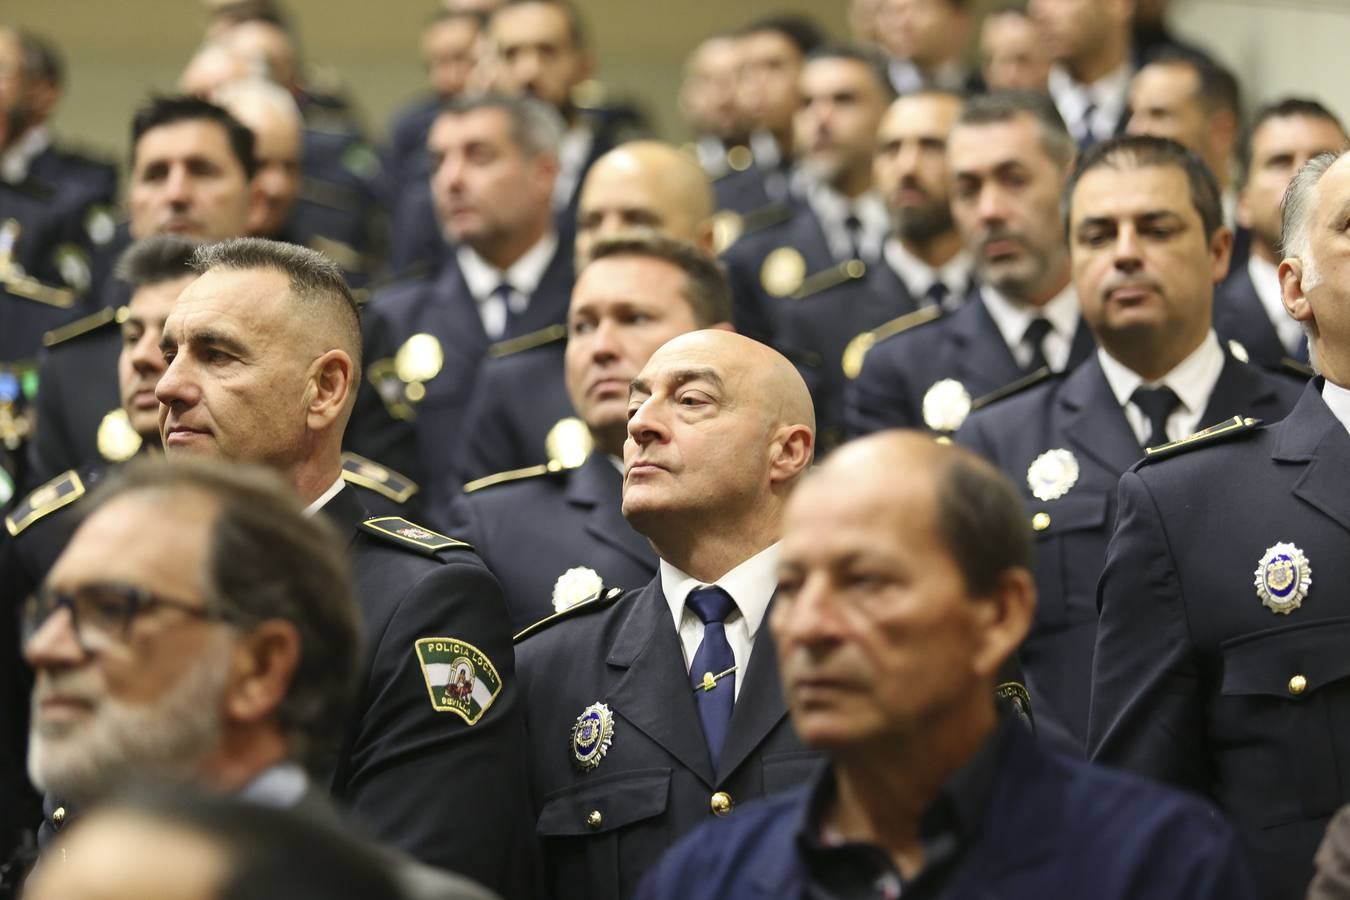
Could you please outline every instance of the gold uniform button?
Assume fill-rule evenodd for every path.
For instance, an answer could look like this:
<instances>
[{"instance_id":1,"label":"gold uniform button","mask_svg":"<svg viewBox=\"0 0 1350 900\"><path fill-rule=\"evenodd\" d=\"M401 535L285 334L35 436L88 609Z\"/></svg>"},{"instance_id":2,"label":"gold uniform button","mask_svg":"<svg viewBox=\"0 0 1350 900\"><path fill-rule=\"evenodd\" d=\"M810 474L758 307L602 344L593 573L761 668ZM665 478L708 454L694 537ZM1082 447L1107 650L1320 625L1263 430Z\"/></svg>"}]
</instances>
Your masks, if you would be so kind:
<instances>
[{"instance_id":1,"label":"gold uniform button","mask_svg":"<svg viewBox=\"0 0 1350 900\"><path fill-rule=\"evenodd\" d=\"M1049 514L1044 512L1038 512L1032 518L1031 523L1034 530L1038 532L1046 530L1051 525L1051 518Z\"/></svg>"},{"instance_id":2,"label":"gold uniform button","mask_svg":"<svg viewBox=\"0 0 1350 900\"><path fill-rule=\"evenodd\" d=\"M1288 689L1291 694L1295 695L1299 695L1303 693L1307 686L1307 679L1302 674L1296 674L1288 681Z\"/></svg>"},{"instance_id":3,"label":"gold uniform button","mask_svg":"<svg viewBox=\"0 0 1350 900\"><path fill-rule=\"evenodd\" d=\"M599 810L593 810L588 815L586 821L588 826L593 829L598 829L603 824L603 816Z\"/></svg>"},{"instance_id":4,"label":"gold uniform button","mask_svg":"<svg viewBox=\"0 0 1350 900\"><path fill-rule=\"evenodd\" d=\"M732 798L725 792L720 791L715 793L711 796L710 803L711 811L718 816L725 816L730 812L733 806Z\"/></svg>"},{"instance_id":5,"label":"gold uniform button","mask_svg":"<svg viewBox=\"0 0 1350 900\"><path fill-rule=\"evenodd\" d=\"M66 817L66 811L64 807L57 807L53 812L51 818L54 824L59 825L63 823Z\"/></svg>"}]
</instances>

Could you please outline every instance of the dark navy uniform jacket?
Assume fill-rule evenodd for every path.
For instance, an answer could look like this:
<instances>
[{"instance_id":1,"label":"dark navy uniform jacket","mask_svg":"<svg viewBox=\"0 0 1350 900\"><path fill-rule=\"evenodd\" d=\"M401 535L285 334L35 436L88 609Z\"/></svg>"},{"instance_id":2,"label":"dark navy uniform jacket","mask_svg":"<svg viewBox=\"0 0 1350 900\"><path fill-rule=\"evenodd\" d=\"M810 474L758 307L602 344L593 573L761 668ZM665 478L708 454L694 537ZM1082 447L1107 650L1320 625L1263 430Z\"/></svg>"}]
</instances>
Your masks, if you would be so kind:
<instances>
[{"instance_id":1,"label":"dark navy uniform jacket","mask_svg":"<svg viewBox=\"0 0 1350 900\"><path fill-rule=\"evenodd\" d=\"M866 354L859 375L845 388L845 431L850 438L889 428L924 428L923 398L931 386L942 379L952 379L962 384L971 398L976 400L1027 375L1018 365L976 288L957 311L879 341ZM1066 368L1071 370L1088 357L1096 342L1080 319Z\"/></svg>"},{"instance_id":2,"label":"dark navy uniform jacket","mask_svg":"<svg viewBox=\"0 0 1350 900\"><path fill-rule=\"evenodd\" d=\"M575 415L564 381L565 342L556 340L525 351L483 361L465 415L457 461L459 477L464 483L500 472L528 467L545 457L545 443L549 431L559 420Z\"/></svg>"},{"instance_id":3,"label":"dark navy uniform jacket","mask_svg":"<svg viewBox=\"0 0 1350 900\"><path fill-rule=\"evenodd\" d=\"M801 744L788 720L778 680L776 653L767 628L761 625L734 710L717 772L712 768L678 636L659 579L612 602L597 601L577 607L517 645L518 665L526 710L534 827L543 850L546 897L614 900L631 895L644 872L683 834L712 816L712 794L723 791L736 804L805 782L818 757ZM574 763L572 729L582 712L597 702L608 705L614 720L611 746L593 770L583 771Z\"/></svg>"},{"instance_id":4,"label":"dark navy uniform jacket","mask_svg":"<svg viewBox=\"0 0 1350 900\"><path fill-rule=\"evenodd\" d=\"M1115 516L1116 489L1120 476L1144 454L1094 354L1067 377L1051 379L971 414L956 439L995 463L1021 491L1036 541L1037 610L1032 632L1020 648L1039 733L1058 749L1082 755L1086 744L1092 663L1097 621L1096 590ZM1301 387L1294 379L1273 375L1228 356L1198 425L1203 428L1237 415L1279 420L1296 403ZM1028 470L1040 455L1053 449L1068 450L1079 464L1077 480L1061 498L1045 501L1035 498L1028 484Z\"/></svg>"},{"instance_id":5,"label":"dark navy uniform jacket","mask_svg":"<svg viewBox=\"0 0 1350 900\"><path fill-rule=\"evenodd\" d=\"M783 205L764 227L748 232L723 252L721 259L725 268L734 303L734 323L738 331L764 343L779 347L778 334L782 327L783 307L797 287L792 287L788 296L774 296L765 285L765 262L778 248L789 248L797 253L804 264L802 274L804 280L830 269L845 261L836 259L831 252L826 235L815 214L805 201L795 199Z\"/></svg>"},{"instance_id":6,"label":"dark navy uniform jacket","mask_svg":"<svg viewBox=\"0 0 1350 900\"><path fill-rule=\"evenodd\" d=\"M357 493L344 487L323 509L346 536L365 630L366 656L356 714L337 759L332 782L333 795L378 839L433 865L464 874L510 897L527 896L530 871L525 786L520 776L525 764L519 696L510 631L499 585L472 549L463 543L433 551L396 537L378 536L360 524L369 517ZM453 713L432 708L432 684L420 665L415 642L424 638L450 638L473 646L492 663L501 689L475 725ZM394 528L408 524L396 518Z\"/></svg>"},{"instance_id":7,"label":"dark navy uniform jacket","mask_svg":"<svg viewBox=\"0 0 1350 900\"><path fill-rule=\"evenodd\" d=\"M502 584L514 631L520 631L554 612L553 593L559 577L573 568L585 567L594 571L608 587L633 588L648 583L657 572L657 558L648 541L631 528L621 514L622 475L605 453L592 453L580 467L550 472L539 466L539 474L477 489L457 497L450 511L451 533L472 544Z\"/></svg>"},{"instance_id":8,"label":"dark navy uniform jacket","mask_svg":"<svg viewBox=\"0 0 1350 900\"><path fill-rule=\"evenodd\" d=\"M455 485L455 457L466 409L478 371L491 343L482 323L476 303L452 254L433 278L414 278L394 285L372 297L362 312L366 382L361 386L345 444L350 449L396 468L424 486L424 507L435 524L442 521ZM574 278L571 247L562 239L524 313L507 329L506 339L564 322ZM401 397L382 397L381 391L403 392L404 387L390 376L376 386L381 361L388 370L404 342L419 332L435 336L443 354L442 368L425 386L422 398L404 405L411 416L396 418Z\"/></svg>"},{"instance_id":9,"label":"dark navy uniform jacket","mask_svg":"<svg viewBox=\"0 0 1350 900\"><path fill-rule=\"evenodd\" d=\"M1194 442L1189 450L1138 465L1121 479L1118 516L1099 590L1101 612L1094 664L1089 749L1094 759L1210 795L1236 827L1265 898L1302 898L1311 877L1313 856L1331 815L1350 798L1350 652L1350 495L1345 486L1350 467L1350 436L1321 398L1322 378L1310 383L1292 412L1280 423L1258 428L1235 427L1222 439ZM1254 584L1264 576L1278 589L1285 583L1261 563L1272 546L1291 543L1306 559L1312 578L1299 607L1281 615L1264 605ZM1288 569L1293 584L1302 572Z\"/></svg>"},{"instance_id":10,"label":"dark navy uniform jacket","mask_svg":"<svg viewBox=\"0 0 1350 900\"><path fill-rule=\"evenodd\" d=\"M1002 732L990 799L970 827L968 842L937 889L926 891L923 874L903 887L902 897L956 900L1089 900L1255 900L1257 895L1231 828L1202 802L1132 776L1097 767L1042 749L1023 728L1011 727ZM725 820L709 822L682 841L649 875L636 896L642 900L745 900L811 897L801 851L802 841L818 840L819 813L810 806L822 787L817 783L741 809Z\"/></svg>"},{"instance_id":11,"label":"dark navy uniform jacket","mask_svg":"<svg viewBox=\"0 0 1350 900\"><path fill-rule=\"evenodd\" d=\"M1214 300L1214 326L1221 338L1238 341L1246 350L1251 362L1269 369L1284 369L1283 362L1291 355L1280 339L1274 326L1252 283L1247 267L1243 265L1230 271L1229 275L1217 288ZM1306 341L1305 337L1301 361L1307 362Z\"/></svg>"}]
</instances>

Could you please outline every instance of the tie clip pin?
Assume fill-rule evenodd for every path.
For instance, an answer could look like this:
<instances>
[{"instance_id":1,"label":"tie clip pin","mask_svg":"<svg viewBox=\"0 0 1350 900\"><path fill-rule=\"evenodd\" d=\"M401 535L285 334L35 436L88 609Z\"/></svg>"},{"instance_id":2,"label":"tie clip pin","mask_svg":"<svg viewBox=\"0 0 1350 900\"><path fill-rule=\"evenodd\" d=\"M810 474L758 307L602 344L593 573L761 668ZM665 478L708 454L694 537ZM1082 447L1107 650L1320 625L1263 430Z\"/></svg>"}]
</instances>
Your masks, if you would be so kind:
<instances>
[{"instance_id":1,"label":"tie clip pin","mask_svg":"<svg viewBox=\"0 0 1350 900\"><path fill-rule=\"evenodd\" d=\"M736 671L737 667L733 666L726 670L715 675L710 672L705 672L701 683L694 688L695 692L702 690L706 692L713 690L717 686L717 682L724 677Z\"/></svg>"}]
</instances>

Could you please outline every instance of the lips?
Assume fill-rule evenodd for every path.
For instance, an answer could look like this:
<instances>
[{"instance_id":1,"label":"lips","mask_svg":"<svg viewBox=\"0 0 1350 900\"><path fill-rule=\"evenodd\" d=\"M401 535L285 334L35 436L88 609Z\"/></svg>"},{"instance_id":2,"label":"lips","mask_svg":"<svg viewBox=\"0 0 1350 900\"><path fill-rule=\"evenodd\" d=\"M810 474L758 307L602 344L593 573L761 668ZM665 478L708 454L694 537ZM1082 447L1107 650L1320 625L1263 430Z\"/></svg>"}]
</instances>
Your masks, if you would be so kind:
<instances>
[{"instance_id":1,"label":"lips","mask_svg":"<svg viewBox=\"0 0 1350 900\"><path fill-rule=\"evenodd\" d=\"M159 402L155 393L154 386L136 389L131 395L129 401L132 408L139 410L154 410L158 408Z\"/></svg>"},{"instance_id":2,"label":"lips","mask_svg":"<svg viewBox=\"0 0 1350 900\"><path fill-rule=\"evenodd\" d=\"M166 447L173 446L185 446L210 437L209 431L190 428L183 426L173 426L166 430L164 439Z\"/></svg>"},{"instance_id":3,"label":"lips","mask_svg":"<svg viewBox=\"0 0 1350 900\"><path fill-rule=\"evenodd\" d=\"M658 472L667 471L663 466L649 460L636 460L627 467L625 475L629 479L642 477L648 475Z\"/></svg>"},{"instance_id":4,"label":"lips","mask_svg":"<svg viewBox=\"0 0 1350 900\"><path fill-rule=\"evenodd\" d=\"M630 380L614 376L606 376L594 380L586 387L586 396L591 397L603 394L620 394L626 398L629 392Z\"/></svg>"}]
</instances>

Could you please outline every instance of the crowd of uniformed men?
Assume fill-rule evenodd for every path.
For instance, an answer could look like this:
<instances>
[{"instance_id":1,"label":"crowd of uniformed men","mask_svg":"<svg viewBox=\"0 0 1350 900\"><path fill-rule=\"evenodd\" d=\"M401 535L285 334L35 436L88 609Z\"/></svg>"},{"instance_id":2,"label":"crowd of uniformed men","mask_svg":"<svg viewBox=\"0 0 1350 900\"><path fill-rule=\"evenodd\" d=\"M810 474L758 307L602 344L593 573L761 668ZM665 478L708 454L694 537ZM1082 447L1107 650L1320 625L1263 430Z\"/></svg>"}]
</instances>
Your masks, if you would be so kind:
<instances>
[{"instance_id":1,"label":"crowd of uniformed men","mask_svg":"<svg viewBox=\"0 0 1350 900\"><path fill-rule=\"evenodd\" d=\"M1345 128L1316 93L1244 103L1238 77L1165 26L1165 2L1030 0L977 17L968 0L854 0L847 41L794 14L709 36L690 52L679 98L688 144L647 138L642 111L596 83L582 7L566 0L447 0L419 25L428 86L372 145L340 89L321 87L300 55L291 17L272 0L208 3L203 44L186 56L178 93L146 96L134 115L126 173L61 146L49 127L65 86L61 53L48 37L0 27L0 805L0 897L434 897L1241 898L1350 897L1350 710L1350 161Z\"/></svg>"}]
</instances>

